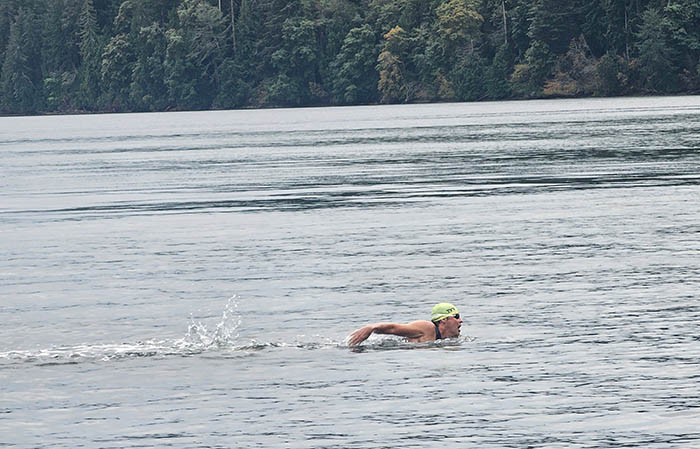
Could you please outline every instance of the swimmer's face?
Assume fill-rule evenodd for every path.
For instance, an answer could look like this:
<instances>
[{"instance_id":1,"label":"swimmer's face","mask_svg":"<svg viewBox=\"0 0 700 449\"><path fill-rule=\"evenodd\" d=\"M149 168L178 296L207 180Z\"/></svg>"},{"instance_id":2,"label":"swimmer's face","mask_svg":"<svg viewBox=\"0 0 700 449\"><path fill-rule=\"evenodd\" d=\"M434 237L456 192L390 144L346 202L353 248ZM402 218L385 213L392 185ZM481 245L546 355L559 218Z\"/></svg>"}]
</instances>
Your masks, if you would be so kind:
<instances>
[{"instance_id":1,"label":"swimmer's face","mask_svg":"<svg viewBox=\"0 0 700 449\"><path fill-rule=\"evenodd\" d=\"M454 337L459 336L462 322L462 318L458 316L451 316L441 321L443 321L444 332L440 332L446 337Z\"/></svg>"}]
</instances>

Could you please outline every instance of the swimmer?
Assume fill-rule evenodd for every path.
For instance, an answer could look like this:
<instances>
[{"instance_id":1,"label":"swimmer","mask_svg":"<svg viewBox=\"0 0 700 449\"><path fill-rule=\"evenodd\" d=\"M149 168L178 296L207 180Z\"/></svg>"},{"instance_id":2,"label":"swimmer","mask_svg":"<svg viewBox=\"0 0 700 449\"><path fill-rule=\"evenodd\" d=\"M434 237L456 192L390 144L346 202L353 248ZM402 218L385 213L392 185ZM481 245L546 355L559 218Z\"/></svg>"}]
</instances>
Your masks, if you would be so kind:
<instances>
[{"instance_id":1,"label":"swimmer","mask_svg":"<svg viewBox=\"0 0 700 449\"><path fill-rule=\"evenodd\" d=\"M431 313L431 321L422 320L416 321L406 324L402 324L383 322L367 325L355 331L349 336L348 343L351 346L356 346L368 338L372 333L397 335L406 338L408 342L425 342L432 341L459 336L462 322L459 312L455 306L449 303L439 303L434 306Z\"/></svg>"}]
</instances>

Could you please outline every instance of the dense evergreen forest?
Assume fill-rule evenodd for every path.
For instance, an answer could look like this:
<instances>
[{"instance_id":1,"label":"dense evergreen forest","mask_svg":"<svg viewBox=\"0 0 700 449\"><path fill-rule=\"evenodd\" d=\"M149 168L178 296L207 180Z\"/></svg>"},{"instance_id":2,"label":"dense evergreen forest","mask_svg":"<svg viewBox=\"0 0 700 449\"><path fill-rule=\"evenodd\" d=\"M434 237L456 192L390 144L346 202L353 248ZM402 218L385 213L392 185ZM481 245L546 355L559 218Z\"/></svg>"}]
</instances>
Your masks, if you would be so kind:
<instances>
[{"instance_id":1,"label":"dense evergreen forest","mask_svg":"<svg viewBox=\"0 0 700 449\"><path fill-rule=\"evenodd\" d=\"M0 113L25 114L48 112L190 110L194 109L483 100L551 97L686 93L700 92L700 0L0 0Z\"/></svg>"}]
</instances>

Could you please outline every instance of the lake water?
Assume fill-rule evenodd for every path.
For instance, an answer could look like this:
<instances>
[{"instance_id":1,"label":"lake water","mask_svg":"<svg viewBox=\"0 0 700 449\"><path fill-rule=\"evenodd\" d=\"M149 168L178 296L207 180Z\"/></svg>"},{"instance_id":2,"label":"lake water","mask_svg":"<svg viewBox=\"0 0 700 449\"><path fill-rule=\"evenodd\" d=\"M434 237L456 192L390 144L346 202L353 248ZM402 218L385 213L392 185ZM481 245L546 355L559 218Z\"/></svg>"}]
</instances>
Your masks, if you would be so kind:
<instances>
[{"instance_id":1,"label":"lake water","mask_svg":"<svg viewBox=\"0 0 700 449\"><path fill-rule=\"evenodd\" d=\"M700 96L147 114L0 118L0 447L105 448L148 447L209 448L596 448L601 447L700 448ZM373 336L358 350L345 345L346 334L369 322L427 319L432 305L443 300L458 305L464 320L461 337L436 343L408 344L395 337Z\"/></svg>"}]
</instances>

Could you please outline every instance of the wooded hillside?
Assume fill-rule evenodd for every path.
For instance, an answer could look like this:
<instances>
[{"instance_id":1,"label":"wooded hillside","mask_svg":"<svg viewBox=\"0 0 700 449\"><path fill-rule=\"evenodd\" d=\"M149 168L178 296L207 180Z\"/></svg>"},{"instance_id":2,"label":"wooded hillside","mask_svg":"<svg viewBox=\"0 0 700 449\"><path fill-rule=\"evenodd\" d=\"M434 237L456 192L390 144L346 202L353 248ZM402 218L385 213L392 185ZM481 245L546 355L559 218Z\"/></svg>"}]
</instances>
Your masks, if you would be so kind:
<instances>
[{"instance_id":1,"label":"wooded hillside","mask_svg":"<svg viewBox=\"0 0 700 449\"><path fill-rule=\"evenodd\" d=\"M637 94L696 93L700 91L700 1L694 0L0 0L0 111L7 113L98 111L143 111L280 106L335 105L437 101L465 101L562 96L603 96Z\"/></svg>"}]
</instances>

